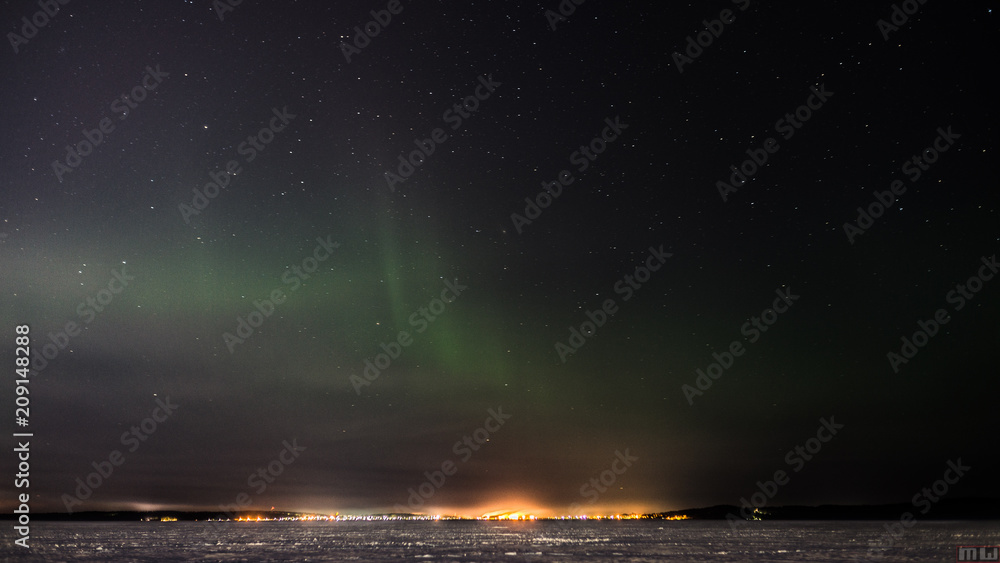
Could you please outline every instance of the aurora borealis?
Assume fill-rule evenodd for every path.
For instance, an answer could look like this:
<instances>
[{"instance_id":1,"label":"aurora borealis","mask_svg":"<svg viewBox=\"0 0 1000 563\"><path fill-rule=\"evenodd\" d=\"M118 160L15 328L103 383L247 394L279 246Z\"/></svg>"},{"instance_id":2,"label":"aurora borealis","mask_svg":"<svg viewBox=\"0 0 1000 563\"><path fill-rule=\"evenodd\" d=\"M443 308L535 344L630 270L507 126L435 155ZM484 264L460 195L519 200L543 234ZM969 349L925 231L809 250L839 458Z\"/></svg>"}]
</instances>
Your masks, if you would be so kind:
<instances>
[{"instance_id":1,"label":"aurora borealis","mask_svg":"<svg viewBox=\"0 0 1000 563\"><path fill-rule=\"evenodd\" d=\"M737 503L782 469L790 475L769 504L906 502L955 459L971 468L949 495L997 498L994 408L1000 281L993 280L997 255L996 108L980 56L996 52L996 16L983 4L926 3L893 32L877 22L891 17L892 2L861 7L766 5L751 1L683 4L572 2L534 2L410 3L401 1L281 4L69 2L30 38L3 54L0 226L0 328L8 335L2 356L13 371L15 325L31 327L31 503L35 511L87 510L160 508L217 509L245 496L249 508L362 514L410 509L469 515L508 510L547 514L654 511ZM675 59L728 7L733 18L679 72ZM16 34L39 8L37 2L6 2L2 22ZM12 504L16 457L2 457L4 506ZM844 426L810 453L821 419ZM13 412L13 381L0 394Z\"/></svg>"}]
</instances>

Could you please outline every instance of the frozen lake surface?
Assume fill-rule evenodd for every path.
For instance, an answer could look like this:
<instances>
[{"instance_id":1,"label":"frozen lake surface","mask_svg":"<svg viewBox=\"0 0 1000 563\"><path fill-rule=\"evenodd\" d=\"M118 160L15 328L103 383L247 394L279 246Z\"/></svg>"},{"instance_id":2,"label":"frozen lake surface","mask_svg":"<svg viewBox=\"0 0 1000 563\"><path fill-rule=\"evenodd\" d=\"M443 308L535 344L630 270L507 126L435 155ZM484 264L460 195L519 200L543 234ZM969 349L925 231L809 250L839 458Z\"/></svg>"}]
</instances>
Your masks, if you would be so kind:
<instances>
[{"instance_id":1,"label":"frozen lake surface","mask_svg":"<svg viewBox=\"0 0 1000 563\"><path fill-rule=\"evenodd\" d=\"M814 561L953 562L958 545L1000 545L1000 522L919 522L884 551L870 551L873 546L888 541L884 522L759 522L735 532L724 521L563 521L515 522L480 521L404 522L373 521L317 523L281 522L247 523L176 522L172 523L64 523L32 522L30 550L14 546L11 525L3 526L0 561L185 562L297 561L302 562L337 561L562 561L571 562L716 561Z\"/></svg>"}]
</instances>

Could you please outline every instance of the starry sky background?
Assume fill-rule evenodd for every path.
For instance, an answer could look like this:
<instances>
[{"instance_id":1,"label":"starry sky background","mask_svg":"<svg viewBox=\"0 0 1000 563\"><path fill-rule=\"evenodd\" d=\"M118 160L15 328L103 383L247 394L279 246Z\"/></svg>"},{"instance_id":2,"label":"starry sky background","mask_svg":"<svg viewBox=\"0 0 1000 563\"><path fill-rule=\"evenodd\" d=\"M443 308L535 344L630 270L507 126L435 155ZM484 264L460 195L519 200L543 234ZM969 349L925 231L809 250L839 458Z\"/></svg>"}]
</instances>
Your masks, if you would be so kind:
<instances>
[{"instance_id":1,"label":"starry sky background","mask_svg":"<svg viewBox=\"0 0 1000 563\"><path fill-rule=\"evenodd\" d=\"M942 476L948 459L973 467L948 496L998 496L996 422L999 281L992 281L896 374L885 357L946 303L945 296L998 250L995 93L987 59L997 52L997 23L987 4L929 2L885 41L875 22L891 15L891 3L773 4L620 2L586 2L552 30L544 14L559 2L411 2L348 64L339 46L385 2L244 2L220 20L210 2L70 2L26 44L1 54L0 135L0 327L8 335L0 357L14 371L14 326L30 324L34 348L74 320L83 331L31 378L31 509L64 511L62 498L116 448L126 460L77 510L169 507L214 509L250 492L251 507L363 513L391 510L448 459L459 468L427 503L427 510L471 514L504 509L564 514L574 502L591 511L649 511L737 503L787 464L785 454L815 435L823 416L845 428L777 492L770 504L904 502ZM834 94L748 184L723 203L715 185L821 84ZM382 175L443 121L442 113L470 94L485 74L501 84L407 181L390 192ZM629 128L520 235L510 219L595 136L617 115ZM908 192L851 245L842 228L896 178L907 183ZM554 347L607 298L618 299L619 311L563 363ZM691 406L681 389L736 339L748 350ZM402 329L414 342L359 396L349 380ZM720 37L680 73L671 56L725 8L737 13ZM279 287L289 296L250 338L230 352L222 336ZM106 116L116 127L76 169L57 180L51 165ZM899 168L949 126L962 137L916 183L909 182ZM200 214L185 222L178 208L231 159L244 168ZM781 286L802 297L756 342L748 345L740 326L770 305ZM611 288L660 245L673 256L625 303ZM251 163L237 154L238 145L284 107L296 116ZM133 453L118 438L167 397L179 408ZM407 319L453 279L469 288L418 335ZM291 294L281 277L313 252L318 236L340 243L320 269ZM466 463L451 448L498 407L511 416ZM170 75L122 121L109 107L157 65ZM246 481L294 439L305 451L260 495ZM579 490L625 450L639 459L592 505ZM136 279L87 324L77 309L122 270ZM1 21L10 33L38 8L31 2L5 1ZM13 499L13 454L0 458L4 507ZM13 382L0 388L4 404L14 411Z\"/></svg>"}]
</instances>

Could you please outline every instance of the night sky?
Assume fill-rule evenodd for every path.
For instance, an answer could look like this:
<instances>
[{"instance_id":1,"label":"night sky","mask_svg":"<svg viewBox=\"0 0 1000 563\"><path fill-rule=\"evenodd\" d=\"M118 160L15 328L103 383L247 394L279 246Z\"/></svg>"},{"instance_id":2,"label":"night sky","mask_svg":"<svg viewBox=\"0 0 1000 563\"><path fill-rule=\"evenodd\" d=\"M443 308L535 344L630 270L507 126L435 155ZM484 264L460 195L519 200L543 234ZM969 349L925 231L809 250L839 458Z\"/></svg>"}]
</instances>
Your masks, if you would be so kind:
<instances>
[{"instance_id":1,"label":"night sky","mask_svg":"<svg viewBox=\"0 0 1000 563\"><path fill-rule=\"evenodd\" d=\"M767 505L906 502L944 476L951 461L968 467L942 498L1000 496L996 447L1000 297L998 224L996 94L989 62L997 51L997 20L985 3L904 2L893 19L893 3L621 2L550 2L243 2L175 1L68 2L49 18L35 1L2 2L6 37L0 105L0 327L8 381L0 390L9 417L1 488L6 511L17 493L30 493L33 511L240 507L334 513L531 511L537 515L668 510L739 502L785 471ZM30 422L15 424L15 326L31 326ZM30 489L16 488L15 432L30 432Z\"/></svg>"}]
</instances>

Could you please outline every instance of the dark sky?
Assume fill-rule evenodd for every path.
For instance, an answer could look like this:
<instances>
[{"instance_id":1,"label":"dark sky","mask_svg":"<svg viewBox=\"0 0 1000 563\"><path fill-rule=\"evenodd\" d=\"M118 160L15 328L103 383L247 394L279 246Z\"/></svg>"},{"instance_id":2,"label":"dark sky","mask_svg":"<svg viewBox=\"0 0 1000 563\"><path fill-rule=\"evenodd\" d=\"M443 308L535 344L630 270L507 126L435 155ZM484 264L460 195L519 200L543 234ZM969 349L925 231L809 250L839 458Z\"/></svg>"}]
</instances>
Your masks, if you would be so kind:
<instances>
[{"instance_id":1,"label":"dark sky","mask_svg":"<svg viewBox=\"0 0 1000 563\"><path fill-rule=\"evenodd\" d=\"M473 514L514 509L546 514L674 509L741 502L782 470L787 476L767 504L906 502L947 474L949 460L972 468L950 485L946 497L1000 496L996 447L1000 284L989 265L998 252L997 111L990 61L997 51L997 22L986 3L928 2L890 30L893 3L585 2L553 27L545 14L560 2L244 2L220 16L209 0L70 2L48 19L29 1L2 2L4 31L21 35L27 19L50 20L0 56L5 85L0 90L0 325L4 363L14 372L16 325L31 326L30 422L9 432L30 432L30 489L14 489L15 437L0 462L5 509L17 493L29 492L33 510L178 507L214 509L241 501L249 508L365 513L403 507L423 485L418 511ZM342 45L374 17L390 21L347 61ZM8 411L15 411L14 374L0 392ZM526 197L548 207L526 211ZM751 175L744 186L729 166Z\"/></svg>"}]
</instances>

